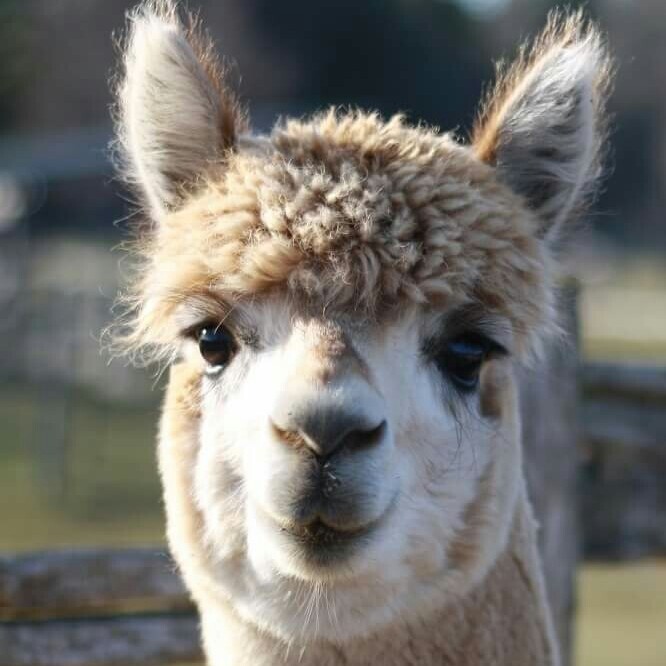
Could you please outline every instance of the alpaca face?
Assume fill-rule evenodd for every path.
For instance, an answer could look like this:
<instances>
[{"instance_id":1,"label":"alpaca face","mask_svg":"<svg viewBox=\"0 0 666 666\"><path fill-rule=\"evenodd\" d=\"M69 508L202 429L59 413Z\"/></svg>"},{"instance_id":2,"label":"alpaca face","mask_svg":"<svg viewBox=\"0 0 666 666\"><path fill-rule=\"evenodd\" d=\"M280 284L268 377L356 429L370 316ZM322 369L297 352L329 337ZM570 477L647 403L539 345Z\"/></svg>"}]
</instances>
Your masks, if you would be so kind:
<instances>
[{"instance_id":1,"label":"alpaca face","mask_svg":"<svg viewBox=\"0 0 666 666\"><path fill-rule=\"evenodd\" d=\"M505 73L482 114L470 146L396 117L385 123L375 114L333 112L276 126L269 136L251 135L205 38L181 21L169 0L151 0L132 14L119 99L119 137L128 176L139 184L153 222L138 247L143 262L134 287L127 343L173 364L160 433L160 460L171 548L215 642L214 608L229 607L250 623L289 641L347 640L459 599L483 578L505 545L522 480L514 366L537 355L542 339L555 331L553 237L589 193L598 174L601 116L608 63L599 35L578 16L554 17L534 48Z\"/></svg>"},{"instance_id":2,"label":"alpaca face","mask_svg":"<svg viewBox=\"0 0 666 666\"><path fill-rule=\"evenodd\" d=\"M410 313L384 327L297 316L280 297L263 305L242 306L225 320L225 334L239 326L251 327L252 346L234 342L235 352L221 365L204 362L202 385L201 450L195 463L196 498L214 551L224 551L229 532L225 527L229 504L238 501L247 539L247 557L261 575L293 576L305 580L330 580L370 573L378 577L392 556L401 561L428 558L433 544L424 550L423 534L404 540L411 527L423 521L423 512L440 514L438 547L430 554L442 567L447 543L460 523L462 510L472 500L493 453L492 444L498 436L498 413L483 414L483 406L497 400L497 387L479 383L479 375L486 364L505 365L504 348L475 329L454 330L448 316ZM510 427L515 417L510 412L505 419ZM516 432L500 433L514 441Z\"/></svg>"},{"instance_id":3,"label":"alpaca face","mask_svg":"<svg viewBox=\"0 0 666 666\"><path fill-rule=\"evenodd\" d=\"M241 303L212 330L200 322L193 324L193 339L186 344L184 364L200 379L200 427L192 466L191 488L200 522L197 545L208 554L206 568L212 582L248 616L287 638L345 638L364 633L398 613L424 607L441 592L456 593L480 575L506 538L507 523L493 519L509 510L518 488L519 439L510 356L513 341L506 321L461 307L442 312L411 307L380 325L349 318L305 315L281 294L258 302ZM309 600L325 589L326 599Z\"/></svg>"}]
</instances>

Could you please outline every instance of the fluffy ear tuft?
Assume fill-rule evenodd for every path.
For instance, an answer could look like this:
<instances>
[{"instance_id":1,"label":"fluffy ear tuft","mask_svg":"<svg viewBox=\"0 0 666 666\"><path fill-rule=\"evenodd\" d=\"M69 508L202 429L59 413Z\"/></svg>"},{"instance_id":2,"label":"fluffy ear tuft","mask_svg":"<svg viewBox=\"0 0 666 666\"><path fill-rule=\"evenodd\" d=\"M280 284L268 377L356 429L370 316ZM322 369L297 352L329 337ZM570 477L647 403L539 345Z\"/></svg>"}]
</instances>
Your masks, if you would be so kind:
<instances>
[{"instance_id":1,"label":"fluffy ear tuft","mask_svg":"<svg viewBox=\"0 0 666 666\"><path fill-rule=\"evenodd\" d=\"M479 158L497 167L503 180L524 197L544 221L543 235L556 232L562 222L571 217L594 195L601 170L602 149L606 136L605 104L613 68L601 34L580 12L569 14L556 11L550 14L545 29L531 46L523 46L515 63L506 69L500 62L497 83L488 94L473 132L473 148Z\"/></svg>"},{"instance_id":2,"label":"fluffy ear tuft","mask_svg":"<svg viewBox=\"0 0 666 666\"><path fill-rule=\"evenodd\" d=\"M224 85L223 72L210 40L199 28L197 21L191 15L181 20L173 0L148 0L130 13L128 32L123 45L123 67L117 92L116 126L123 173L127 179L139 185L154 217L158 220L165 211L178 207L186 193L193 188L209 166L220 160L225 150L233 146L237 134L243 123L243 118L233 94Z\"/></svg>"}]
</instances>

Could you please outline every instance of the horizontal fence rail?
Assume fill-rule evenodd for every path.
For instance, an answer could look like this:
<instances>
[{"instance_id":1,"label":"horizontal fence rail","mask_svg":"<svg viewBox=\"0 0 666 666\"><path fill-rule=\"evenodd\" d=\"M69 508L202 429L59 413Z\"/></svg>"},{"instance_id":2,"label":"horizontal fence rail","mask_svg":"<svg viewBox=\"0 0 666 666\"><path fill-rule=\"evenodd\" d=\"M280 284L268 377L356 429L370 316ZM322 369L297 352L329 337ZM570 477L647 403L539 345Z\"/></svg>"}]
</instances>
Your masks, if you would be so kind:
<instances>
[{"instance_id":1,"label":"horizontal fence rail","mask_svg":"<svg viewBox=\"0 0 666 666\"><path fill-rule=\"evenodd\" d=\"M198 620L194 614L181 616L173 615L129 615L112 618L100 618L9 624L0 624L0 663L4 666L135 666L181 664L199 664L203 661L198 633Z\"/></svg>"},{"instance_id":2,"label":"horizontal fence rail","mask_svg":"<svg viewBox=\"0 0 666 666\"><path fill-rule=\"evenodd\" d=\"M582 368L581 377L584 395L592 397L597 395L618 396L633 399L644 399L666 405L666 367L657 367L645 365L616 364L606 363L587 363Z\"/></svg>"},{"instance_id":3,"label":"horizontal fence rail","mask_svg":"<svg viewBox=\"0 0 666 666\"><path fill-rule=\"evenodd\" d=\"M79 617L116 615L123 612L166 612L193 611L193 607L171 559L166 552L156 549L104 550L92 549L72 552L48 552L0 558L0 620L46 620L65 617L69 619Z\"/></svg>"},{"instance_id":4,"label":"horizontal fence rail","mask_svg":"<svg viewBox=\"0 0 666 666\"><path fill-rule=\"evenodd\" d=\"M583 396L581 422L585 442L609 446L646 448L661 452L666 444L666 368L639 367L605 364L590 364L585 366L582 376L582 386Z\"/></svg>"},{"instance_id":5,"label":"horizontal fence rail","mask_svg":"<svg viewBox=\"0 0 666 666\"><path fill-rule=\"evenodd\" d=\"M7 666L127 666L153 664L184 664L201 662L202 658L195 610L167 552L154 549L133 549L129 550L90 550L70 552L48 552L0 558L0 665Z\"/></svg>"},{"instance_id":6,"label":"horizontal fence rail","mask_svg":"<svg viewBox=\"0 0 666 666\"><path fill-rule=\"evenodd\" d=\"M585 556L589 559L623 559L666 554L666 432L666 367L655 367L609 364L589 364L584 366L581 378L582 398L579 417L582 433L582 446L585 460L581 475L580 514L582 518Z\"/></svg>"},{"instance_id":7,"label":"horizontal fence rail","mask_svg":"<svg viewBox=\"0 0 666 666\"><path fill-rule=\"evenodd\" d=\"M167 552L155 549L31 553L0 558L0 666L134 666L202 663L195 609ZM581 507L586 557L607 559L666 554L666 527L663 520L666 498L666 368L589 364L581 369L581 390L580 421L585 462L581 475Z\"/></svg>"}]
</instances>

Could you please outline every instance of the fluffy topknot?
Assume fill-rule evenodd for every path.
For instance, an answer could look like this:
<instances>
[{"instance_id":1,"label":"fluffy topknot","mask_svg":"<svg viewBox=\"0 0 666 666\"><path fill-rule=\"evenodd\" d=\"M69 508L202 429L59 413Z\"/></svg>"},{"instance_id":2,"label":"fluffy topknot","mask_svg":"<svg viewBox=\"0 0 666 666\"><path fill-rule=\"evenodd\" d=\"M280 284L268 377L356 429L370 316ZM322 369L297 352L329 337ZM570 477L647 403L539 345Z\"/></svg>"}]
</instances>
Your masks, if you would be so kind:
<instances>
[{"instance_id":1,"label":"fluffy topknot","mask_svg":"<svg viewBox=\"0 0 666 666\"><path fill-rule=\"evenodd\" d=\"M174 306L189 295L210 294L230 304L237 300L282 290L306 307L359 313L362 317L378 318L393 313L408 302L438 307L476 302L509 318L525 348L533 348L538 336L554 327L549 257L533 234L535 222L517 197L494 179L492 169L472 158L468 149L429 129L408 127L398 115L385 123L375 114L330 112L306 121L290 121L276 128L269 138L243 140L218 174L211 174L207 186L181 209L164 217L158 230L142 242L144 278L137 292L134 329L138 345L156 340L167 341L175 332L166 330Z\"/></svg>"},{"instance_id":2,"label":"fluffy topknot","mask_svg":"<svg viewBox=\"0 0 666 666\"><path fill-rule=\"evenodd\" d=\"M119 88L119 134L130 176L138 181L147 201L153 223L139 242L140 274L130 294L127 345L166 354L179 336L174 314L183 301L204 296L231 307L239 299L255 299L280 291L299 307L379 319L399 311L405 303L440 308L472 302L504 316L512 323L518 347L526 356L538 350L541 340L557 329L554 302L555 262L548 237L583 204L597 180L605 126L603 110L611 66L600 33L579 14L551 14L547 27L531 48L524 47L515 65L500 72L499 81L487 99L469 147L429 128L408 126L400 115L384 121L375 113L329 111L305 120L290 120L276 126L268 137L248 134L235 97L229 92L208 38L192 19L181 21L171 0L151 0L132 14L125 48L123 80Z\"/></svg>"}]
</instances>

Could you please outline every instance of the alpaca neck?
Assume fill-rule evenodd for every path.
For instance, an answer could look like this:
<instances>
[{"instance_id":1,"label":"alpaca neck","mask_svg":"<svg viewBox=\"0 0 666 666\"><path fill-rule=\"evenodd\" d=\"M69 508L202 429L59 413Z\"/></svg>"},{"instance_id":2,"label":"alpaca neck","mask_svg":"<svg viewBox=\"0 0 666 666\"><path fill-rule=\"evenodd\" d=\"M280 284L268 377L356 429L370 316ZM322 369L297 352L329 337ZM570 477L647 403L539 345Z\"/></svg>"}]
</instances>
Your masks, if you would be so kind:
<instances>
[{"instance_id":1,"label":"alpaca neck","mask_svg":"<svg viewBox=\"0 0 666 666\"><path fill-rule=\"evenodd\" d=\"M523 492L517 506L508 543L482 582L465 597L433 614L430 618L388 627L366 639L358 639L342 646L323 644L289 647L241 620L228 609L203 604L201 609L206 646L210 666L274 666L278 664L305 666L336 666L342 664L382 664L386 666L424 665L479 666L489 664L496 666L557 666L559 659L550 616L546 603L544 587L536 546L536 532L529 504Z\"/></svg>"}]
</instances>

